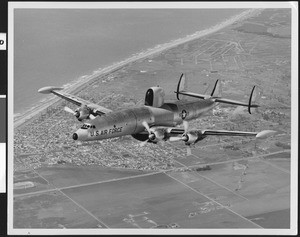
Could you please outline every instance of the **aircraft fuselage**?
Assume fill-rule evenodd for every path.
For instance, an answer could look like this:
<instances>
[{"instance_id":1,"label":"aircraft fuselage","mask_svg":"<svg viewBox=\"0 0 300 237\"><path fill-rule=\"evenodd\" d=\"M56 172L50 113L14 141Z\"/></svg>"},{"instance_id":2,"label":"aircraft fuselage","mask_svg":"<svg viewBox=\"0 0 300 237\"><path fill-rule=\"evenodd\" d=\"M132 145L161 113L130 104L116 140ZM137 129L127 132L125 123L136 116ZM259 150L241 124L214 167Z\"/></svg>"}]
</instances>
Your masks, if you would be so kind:
<instances>
[{"instance_id":1,"label":"aircraft fuselage","mask_svg":"<svg viewBox=\"0 0 300 237\"><path fill-rule=\"evenodd\" d=\"M77 132L73 134L73 139L85 141L100 140L117 137L128 135L137 135L145 130L145 128L142 124L143 121L147 122L151 128L152 125L159 126L173 127L182 123L183 120L189 120L194 119L204 114L217 105L211 98L206 100L190 101L177 101L173 103L165 103L160 107L158 108L150 106L142 106L133 108L123 109L100 116L98 116L94 119L87 122Z\"/></svg>"}]
</instances>

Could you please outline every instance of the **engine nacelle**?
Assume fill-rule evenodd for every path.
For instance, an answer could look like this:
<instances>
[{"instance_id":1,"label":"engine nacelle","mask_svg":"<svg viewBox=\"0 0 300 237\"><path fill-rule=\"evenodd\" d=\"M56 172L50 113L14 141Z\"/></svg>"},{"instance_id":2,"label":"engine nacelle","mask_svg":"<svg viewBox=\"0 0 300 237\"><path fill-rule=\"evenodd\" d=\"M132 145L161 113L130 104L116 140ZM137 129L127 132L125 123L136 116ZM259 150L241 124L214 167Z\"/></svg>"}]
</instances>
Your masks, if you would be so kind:
<instances>
[{"instance_id":1,"label":"engine nacelle","mask_svg":"<svg viewBox=\"0 0 300 237\"><path fill-rule=\"evenodd\" d=\"M186 137L185 143L186 141L186 144L192 144L196 142L198 138L198 136L196 134L188 133L184 136Z\"/></svg>"},{"instance_id":2,"label":"engine nacelle","mask_svg":"<svg viewBox=\"0 0 300 237\"><path fill-rule=\"evenodd\" d=\"M75 117L80 121L81 121L85 119L89 119L90 114L94 113L93 112L87 105L83 105L83 106L76 109L75 112Z\"/></svg>"},{"instance_id":3,"label":"engine nacelle","mask_svg":"<svg viewBox=\"0 0 300 237\"><path fill-rule=\"evenodd\" d=\"M161 141L165 139L165 129L159 128L155 129L150 129L153 134L154 134L153 139L150 139L151 140L154 142L156 142ZM150 138L150 136L148 137Z\"/></svg>"},{"instance_id":4,"label":"engine nacelle","mask_svg":"<svg viewBox=\"0 0 300 237\"><path fill-rule=\"evenodd\" d=\"M152 87L148 89L145 96L145 105L155 107L161 107L164 103L165 92L164 92L163 88L159 87Z\"/></svg>"},{"instance_id":5,"label":"engine nacelle","mask_svg":"<svg viewBox=\"0 0 300 237\"><path fill-rule=\"evenodd\" d=\"M186 145L194 144L201 140L202 140L207 136L203 135L201 134L203 133L196 131L190 131L192 132L188 132L185 136L184 134L185 139L182 140L184 140Z\"/></svg>"}]
</instances>

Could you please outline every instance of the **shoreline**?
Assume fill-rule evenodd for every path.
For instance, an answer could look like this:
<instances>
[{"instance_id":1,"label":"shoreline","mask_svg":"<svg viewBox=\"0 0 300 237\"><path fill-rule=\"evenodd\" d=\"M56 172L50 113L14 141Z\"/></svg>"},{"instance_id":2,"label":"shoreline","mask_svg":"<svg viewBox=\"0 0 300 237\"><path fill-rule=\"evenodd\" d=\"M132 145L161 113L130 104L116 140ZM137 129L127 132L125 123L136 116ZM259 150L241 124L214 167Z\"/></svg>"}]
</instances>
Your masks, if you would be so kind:
<instances>
[{"instance_id":1,"label":"shoreline","mask_svg":"<svg viewBox=\"0 0 300 237\"><path fill-rule=\"evenodd\" d=\"M89 75L85 75L78 78L64 85L64 91L70 93L75 93L79 90L84 88L88 82L92 81L99 77L104 76L129 64L145 58L159 54L165 51L183 44L203 37L221 30L233 24L238 22L254 16L260 13L263 9L249 9L244 11L225 20L224 21L204 30L198 31L190 35L165 43L157 45L154 47L134 54L128 58L105 67L100 70L95 70L93 74ZM48 98L43 99L26 111L13 114L14 124L14 129L20 126L38 114L52 105L58 102L61 98L57 97L53 95L49 95Z\"/></svg>"}]
</instances>

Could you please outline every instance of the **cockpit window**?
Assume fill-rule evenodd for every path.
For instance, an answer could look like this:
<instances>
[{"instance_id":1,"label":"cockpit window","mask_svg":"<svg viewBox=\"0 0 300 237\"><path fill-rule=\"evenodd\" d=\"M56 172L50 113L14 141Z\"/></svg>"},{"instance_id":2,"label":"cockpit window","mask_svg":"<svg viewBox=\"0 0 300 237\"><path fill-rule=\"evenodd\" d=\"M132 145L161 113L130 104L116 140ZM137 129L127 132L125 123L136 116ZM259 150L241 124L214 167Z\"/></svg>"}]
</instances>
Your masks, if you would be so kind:
<instances>
[{"instance_id":1,"label":"cockpit window","mask_svg":"<svg viewBox=\"0 0 300 237\"><path fill-rule=\"evenodd\" d=\"M84 125L80 128L83 129L96 128L95 125L86 124L82 124Z\"/></svg>"}]
</instances>

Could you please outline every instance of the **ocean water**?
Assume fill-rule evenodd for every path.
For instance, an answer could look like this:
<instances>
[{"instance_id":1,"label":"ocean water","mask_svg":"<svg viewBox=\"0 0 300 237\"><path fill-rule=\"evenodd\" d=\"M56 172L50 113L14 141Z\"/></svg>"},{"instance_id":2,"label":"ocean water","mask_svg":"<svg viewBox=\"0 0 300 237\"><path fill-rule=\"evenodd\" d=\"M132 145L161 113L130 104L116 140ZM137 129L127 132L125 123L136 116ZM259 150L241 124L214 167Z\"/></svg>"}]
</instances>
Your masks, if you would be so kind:
<instances>
[{"instance_id":1,"label":"ocean water","mask_svg":"<svg viewBox=\"0 0 300 237\"><path fill-rule=\"evenodd\" d=\"M244 9L15 9L14 14L14 89L14 113L23 113L45 97L37 92L40 87L51 85L62 86L75 80L84 75L90 75L96 70L110 65L116 62L124 60L134 54L156 46L208 28L227 19L232 16L241 13Z\"/></svg>"}]
</instances>

